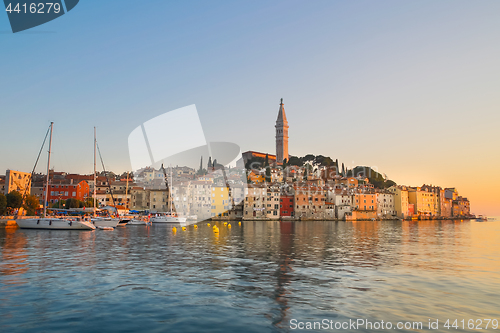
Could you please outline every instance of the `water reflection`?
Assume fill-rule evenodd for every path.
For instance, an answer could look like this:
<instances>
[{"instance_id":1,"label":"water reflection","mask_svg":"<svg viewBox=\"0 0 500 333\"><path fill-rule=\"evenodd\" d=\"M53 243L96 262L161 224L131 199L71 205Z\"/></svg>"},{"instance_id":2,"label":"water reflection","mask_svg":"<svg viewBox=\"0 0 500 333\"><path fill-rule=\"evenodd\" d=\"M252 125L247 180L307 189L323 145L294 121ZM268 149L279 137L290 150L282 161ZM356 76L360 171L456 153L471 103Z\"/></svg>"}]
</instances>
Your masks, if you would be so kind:
<instances>
[{"instance_id":1,"label":"water reflection","mask_svg":"<svg viewBox=\"0 0 500 333\"><path fill-rule=\"evenodd\" d=\"M351 318L370 318L388 320L426 320L432 316L441 318L466 312L482 316L494 315L495 294L500 291L496 281L500 277L499 224L462 221L378 222L284 222L234 222L231 228L217 222L220 232L215 234L210 226L203 224L173 233L166 225L130 226L112 231L92 231L88 232L0 229L0 285L2 292L0 310L8 316L0 317L0 326L14 331L22 321L24 331L68 329L68 322L87 325L91 328L198 331L202 329L228 327L241 331L271 330L288 331L290 319L311 320ZM138 314L145 314L139 323L133 322ZM90 324L84 320L89 314L94 318Z\"/></svg>"}]
</instances>

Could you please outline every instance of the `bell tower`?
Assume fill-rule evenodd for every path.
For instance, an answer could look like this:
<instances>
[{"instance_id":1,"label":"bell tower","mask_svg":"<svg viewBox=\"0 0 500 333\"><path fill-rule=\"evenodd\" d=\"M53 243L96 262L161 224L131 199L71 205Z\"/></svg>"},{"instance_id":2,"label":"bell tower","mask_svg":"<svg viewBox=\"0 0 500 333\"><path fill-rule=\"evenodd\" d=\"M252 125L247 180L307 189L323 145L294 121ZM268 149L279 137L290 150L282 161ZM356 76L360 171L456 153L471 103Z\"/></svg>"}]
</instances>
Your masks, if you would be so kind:
<instances>
[{"instance_id":1,"label":"bell tower","mask_svg":"<svg viewBox=\"0 0 500 333\"><path fill-rule=\"evenodd\" d=\"M288 128L289 128L284 108L283 99L281 99L280 107L275 127L276 129L276 161L278 165L282 165L284 159L289 159L288 148Z\"/></svg>"}]
</instances>

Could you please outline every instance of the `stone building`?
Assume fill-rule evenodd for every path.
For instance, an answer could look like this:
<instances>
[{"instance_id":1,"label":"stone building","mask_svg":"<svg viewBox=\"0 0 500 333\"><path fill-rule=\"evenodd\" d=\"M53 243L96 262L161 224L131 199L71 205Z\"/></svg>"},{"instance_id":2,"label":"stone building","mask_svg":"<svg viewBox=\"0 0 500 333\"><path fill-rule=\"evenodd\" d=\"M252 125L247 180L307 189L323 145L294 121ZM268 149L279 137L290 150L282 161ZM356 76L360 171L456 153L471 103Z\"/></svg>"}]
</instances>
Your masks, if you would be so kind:
<instances>
[{"instance_id":1,"label":"stone building","mask_svg":"<svg viewBox=\"0 0 500 333\"><path fill-rule=\"evenodd\" d=\"M280 107L275 127L276 131L276 160L277 164L281 165L284 159L289 160L288 145L288 132L289 126L287 120L283 102L283 99L281 99Z\"/></svg>"}]
</instances>

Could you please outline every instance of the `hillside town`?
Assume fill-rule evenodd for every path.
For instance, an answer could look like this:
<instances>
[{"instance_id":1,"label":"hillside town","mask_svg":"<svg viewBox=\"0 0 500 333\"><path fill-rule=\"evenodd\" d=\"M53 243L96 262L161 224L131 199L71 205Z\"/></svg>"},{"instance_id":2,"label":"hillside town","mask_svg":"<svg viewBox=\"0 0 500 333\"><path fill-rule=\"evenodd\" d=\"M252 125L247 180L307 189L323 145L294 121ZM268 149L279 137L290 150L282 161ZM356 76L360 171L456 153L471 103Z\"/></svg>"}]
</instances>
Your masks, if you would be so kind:
<instances>
[{"instance_id":1,"label":"hillside town","mask_svg":"<svg viewBox=\"0 0 500 333\"><path fill-rule=\"evenodd\" d=\"M74 174L50 170L47 203L50 207L67 208L76 203L81 208L92 208L94 201L93 195L95 187L95 200L97 208L114 207L123 215L131 211L152 214L175 210L179 215L196 216L198 220L214 219L267 220L289 219L294 220L348 220L414 219L459 219L471 217L470 204L467 198L460 196L456 188L443 188L433 185L411 186L399 185L383 177L369 167L358 167L348 170L328 157L308 155L303 158L288 155L288 123L282 99L276 123L276 154L248 151L242 154L242 158L239 162L244 168L227 168L209 160L205 167L201 159L199 169L183 166L160 168L147 167L133 172L117 175L111 172L101 172L97 176ZM5 176L0 176L1 193L7 195L13 191L36 197L40 205L43 204L46 182L46 175L7 170Z\"/></svg>"}]
</instances>

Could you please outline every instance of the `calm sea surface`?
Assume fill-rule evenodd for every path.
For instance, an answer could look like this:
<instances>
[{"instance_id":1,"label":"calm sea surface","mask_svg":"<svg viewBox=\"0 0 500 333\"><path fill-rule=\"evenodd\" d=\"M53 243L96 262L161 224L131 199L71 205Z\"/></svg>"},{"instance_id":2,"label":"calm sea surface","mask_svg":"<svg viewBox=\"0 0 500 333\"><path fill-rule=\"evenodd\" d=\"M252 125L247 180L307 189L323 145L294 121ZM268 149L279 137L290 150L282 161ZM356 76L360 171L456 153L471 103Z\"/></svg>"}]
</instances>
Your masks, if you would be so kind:
<instances>
[{"instance_id":1,"label":"calm sea surface","mask_svg":"<svg viewBox=\"0 0 500 333\"><path fill-rule=\"evenodd\" d=\"M167 226L128 226L112 231L53 231L0 228L0 332L119 332L276 332L299 331L290 328L292 319L298 322L329 320L336 322L360 319L389 322L424 322L424 332L429 320L439 319L439 331L456 332L472 330L442 328L447 319L500 319L500 222L449 221L399 222L383 221L379 222L243 222L241 226L234 222L231 230L219 223L220 233L217 237L206 223L173 233ZM360 327L361 332L375 331ZM337 331L356 331L351 328Z\"/></svg>"}]
</instances>

